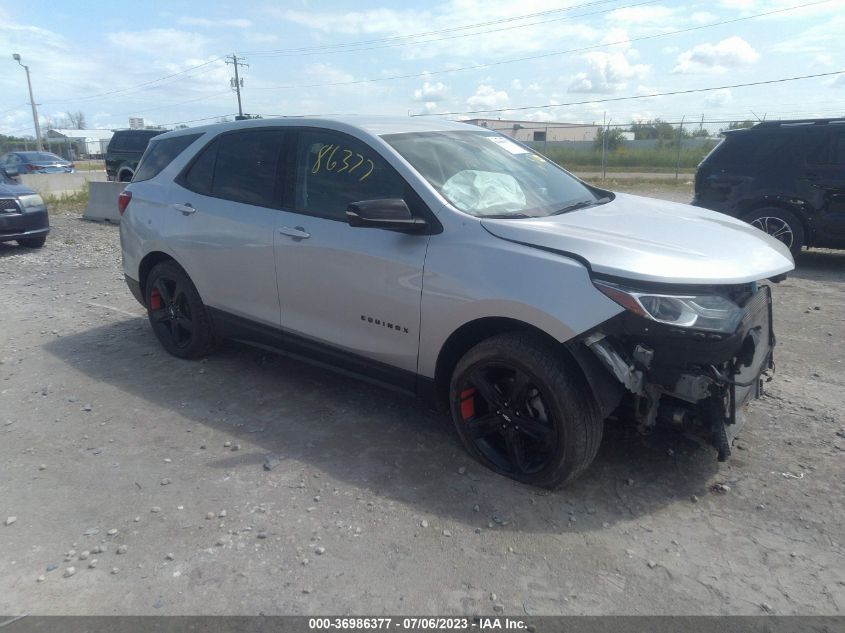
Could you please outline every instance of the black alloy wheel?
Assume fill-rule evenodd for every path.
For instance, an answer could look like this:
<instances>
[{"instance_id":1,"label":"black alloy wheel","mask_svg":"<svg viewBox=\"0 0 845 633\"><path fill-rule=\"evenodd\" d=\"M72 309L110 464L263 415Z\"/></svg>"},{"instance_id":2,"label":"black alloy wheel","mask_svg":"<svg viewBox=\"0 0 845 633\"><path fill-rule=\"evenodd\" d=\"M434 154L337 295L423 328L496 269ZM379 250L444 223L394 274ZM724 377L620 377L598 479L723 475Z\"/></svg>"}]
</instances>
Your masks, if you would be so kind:
<instances>
[{"instance_id":1,"label":"black alloy wheel","mask_svg":"<svg viewBox=\"0 0 845 633\"><path fill-rule=\"evenodd\" d=\"M189 303L183 287L175 280L169 279L165 276L158 276L150 292L150 317L158 337L169 337L171 343L174 347L183 349L189 346L193 337L194 327Z\"/></svg>"},{"instance_id":2,"label":"black alloy wheel","mask_svg":"<svg viewBox=\"0 0 845 633\"><path fill-rule=\"evenodd\" d=\"M554 488L572 481L588 467L598 451L603 431L603 421L590 386L580 369L556 341L535 332L509 332L486 339L468 351L455 366L450 385L450 409L454 426L466 450L479 462L498 473L531 485Z\"/></svg>"},{"instance_id":3,"label":"black alloy wheel","mask_svg":"<svg viewBox=\"0 0 845 633\"><path fill-rule=\"evenodd\" d=\"M475 366L467 376L460 393L460 405L462 420L478 452L504 472L523 476L537 473L545 468L554 454L557 432L547 404L534 379L521 369L501 362L490 362Z\"/></svg>"},{"instance_id":4,"label":"black alloy wheel","mask_svg":"<svg viewBox=\"0 0 845 633\"><path fill-rule=\"evenodd\" d=\"M212 351L216 342L211 321L204 305L194 285L184 270L173 261L166 261L154 266L146 281L146 303L149 319L156 337L165 349L172 354L181 358L201 358Z\"/></svg>"}]
</instances>

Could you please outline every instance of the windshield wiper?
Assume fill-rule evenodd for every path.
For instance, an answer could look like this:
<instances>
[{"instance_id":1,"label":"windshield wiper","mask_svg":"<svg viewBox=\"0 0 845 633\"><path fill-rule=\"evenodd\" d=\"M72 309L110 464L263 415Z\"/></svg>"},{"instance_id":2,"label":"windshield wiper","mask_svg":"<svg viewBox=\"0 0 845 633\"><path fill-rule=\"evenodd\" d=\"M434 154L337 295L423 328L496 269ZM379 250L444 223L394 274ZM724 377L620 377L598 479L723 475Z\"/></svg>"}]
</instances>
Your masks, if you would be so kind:
<instances>
[{"instance_id":1,"label":"windshield wiper","mask_svg":"<svg viewBox=\"0 0 845 633\"><path fill-rule=\"evenodd\" d=\"M595 200L586 200L577 202L567 206L550 215L557 215L593 206L596 206L610 202L611 198L607 197L603 197Z\"/></svg>"},{"instance_id":2,"label":"windshield wiper","mask_svg":"<svg viewBox=\"0 0 845 633\"><path fill-rule=\"evenodd\" d=\"M517 212L518 213L508 213L498 214L482 215L480 219L506 219L519 218L523 219L525 218L534 217L526 214Z\"/></svg>"}]
</instances>

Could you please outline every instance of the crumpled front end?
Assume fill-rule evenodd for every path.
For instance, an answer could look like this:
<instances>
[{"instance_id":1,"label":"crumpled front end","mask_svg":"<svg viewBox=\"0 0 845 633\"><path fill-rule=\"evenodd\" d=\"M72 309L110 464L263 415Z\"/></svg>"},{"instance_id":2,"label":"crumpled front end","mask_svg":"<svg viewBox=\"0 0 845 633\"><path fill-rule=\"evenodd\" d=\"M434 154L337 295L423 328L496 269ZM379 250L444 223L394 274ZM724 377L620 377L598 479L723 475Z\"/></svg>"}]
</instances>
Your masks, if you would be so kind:
<instances>
[{"instance_id":1,"label":"crumpled front end","mask_svg":"<svg viewBox=\"0 0 845 633\"><path fill-rule=\"evenodd\" d=\"M744 425L743 407L748 401L761 395L764 381L774 368L771 289L754 283L709 289L707 295L676 289L669 295L664 290L625 291L636 300L631 302L618 293L619 286L608 284L611 290L597 282L597 288L629 308L578 340L622 386L617 412L620 417L635 419L640 431L646 434L660 424L703 433L717 450L720 461L731 454L731 444ZM666 297L685 300L660 306L650 297ZM697 319L684 313L684 305L690 305L704 316ZM713 300L706 297L717 297L722 303Z\"/></svg>"}]
</instances>

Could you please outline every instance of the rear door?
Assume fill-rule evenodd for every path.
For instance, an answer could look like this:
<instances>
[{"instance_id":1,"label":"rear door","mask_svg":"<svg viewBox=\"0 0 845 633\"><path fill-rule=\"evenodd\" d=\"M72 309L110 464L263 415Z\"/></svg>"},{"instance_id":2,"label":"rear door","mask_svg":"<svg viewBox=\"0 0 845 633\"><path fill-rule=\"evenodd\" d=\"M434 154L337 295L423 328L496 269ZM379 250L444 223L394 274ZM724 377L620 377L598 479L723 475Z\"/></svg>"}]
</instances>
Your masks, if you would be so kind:
<instances>
[{"instance_id":1,"label":"rear door","mask_svg":"<svg viewBox=\"0 0 845 633\"><path fill-rule=\"evenodd\" d=\"M351 202L388 198L405 198L414 211L413 194L399 174L371 147L356 138L334 131L309 128L300 130L288 156L284 178L295 183L294 194L286 199L285 208L277 214L275 253L283 328L311 342L328 344L344 357L332 361L363 357L375 362L353 368L372 377L392 382L408 380L410 388L417 364L423 267L429 236L369 228L352 228L346 221L345 211Z\"/></svg>"},{"instance_id":2,"label":"rear door","mask_svg":"<svg viewBox=\"0 0 845 633\"><path fill-rule=\"evenodd\" d=\"M201 150L176 181L171 191L169 212L172 217L168 241L181 265L186 269L206 305L231 315L278 327L280 316L274 254L274 234L282 191L277 171L286 132L276 127L267 129L251 129L228 132L218 136Z\"/></svg>"},{"instance_id":3,"label":"rear door","mask_svg":"<svg viewBox=\"0 0 845 633\"><path fill-rule=\"evenodd\" d=\"M816 223L816 242L825 244L845 240L845 128L828 134L817 144L816 149L807 156L807 163L803 177L808 185L816 191L815 202L818 212Z\"/></svg>"}]
</instances>

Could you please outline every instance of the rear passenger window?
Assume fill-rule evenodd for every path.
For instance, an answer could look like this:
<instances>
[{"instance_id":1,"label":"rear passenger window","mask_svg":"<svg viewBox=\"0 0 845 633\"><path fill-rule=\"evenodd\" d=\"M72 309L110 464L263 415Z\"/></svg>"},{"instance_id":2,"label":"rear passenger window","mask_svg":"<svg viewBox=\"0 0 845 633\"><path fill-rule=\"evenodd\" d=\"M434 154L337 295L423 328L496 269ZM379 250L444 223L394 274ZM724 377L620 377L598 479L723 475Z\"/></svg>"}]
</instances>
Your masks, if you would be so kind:
<instances>
[{"instance_id":1,"label":"rear passenger window","mask_svg":"<svg viewBox=\"0 0 845 633\"><path fill-rule=\"evenodd\" d=\"M280 131L256 130L227 134L219 137L212 189L212 195L243 203L269 207L278 206L274 194L276 182L277 165L281 154L284 133Z\"/></svg>"},{"instance_id":2,"label":"rear passenger window","mask_svg":"<svg viewBox=\"0 0 845 633\"><path fill-rule=\"evenodd\" d=\"M773 134L763 135L757 135L753 133L739 132L729 136L713 151L713 157L721 164L733 165L764 162L776 157L778 153L785 151L788 139L786 136Z\"/></svg>"},{"instance_id":3,"label":"rear passenger window","mask_svg":"<svg viewBox=\"0 0 845 633\"><path fill-rule=\"evenodd\" d=\"M279 207L280 192L277 186L277 168L283 146L284 132L277 130L251 130L240 132L223 134L201 151L179 182L194 192L247 204L268 207Z\"/></svg>"},{"instance_id":4,"label":"rear passenger window","mask_svg":"<svg viewBox=\"0 0 845 633\"><path fill-rule=\"evenodd\" d=\"M151 141L138 166L133 178L133 182L138 182L148 180L156 176L192 143L202 135L200 134L190 134L168 139Z\"/></svg>"},{"instance_id":5,"label":"rear passenger window","mask_svg":"<svg viewBox=\"0 0 845 633\"><path fill-rule=\"evenodd\" d=\"M182 184L193 191L205 195L211 195L213 185L214 167L216 159L218 142L216 140L204 148L189 168L182 180Z\"/></svg>"},{"instance_id":6,"label":"rear passenger window","mask_svg":"<svg viewBox=\"0 0 845 633\"><path fill-rule=\"evenodd\" d=\"M346 221L346 209L350 203L365 200L404 197L405 183L396 171L371 148L364 143L346 135L333 131L301 131L297 157L297 183L295 207L298 212L340 221Z\"/></svg>"}]
</instances>

